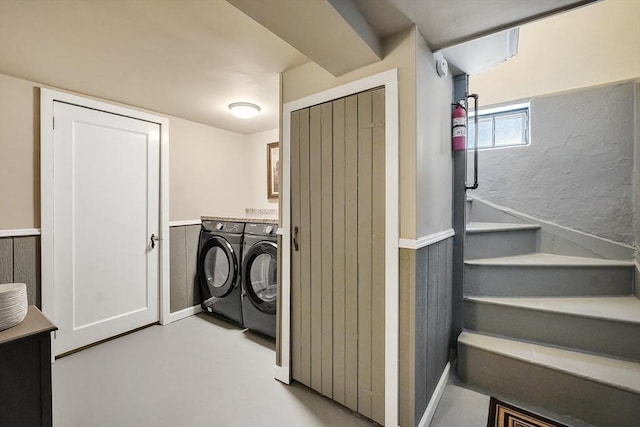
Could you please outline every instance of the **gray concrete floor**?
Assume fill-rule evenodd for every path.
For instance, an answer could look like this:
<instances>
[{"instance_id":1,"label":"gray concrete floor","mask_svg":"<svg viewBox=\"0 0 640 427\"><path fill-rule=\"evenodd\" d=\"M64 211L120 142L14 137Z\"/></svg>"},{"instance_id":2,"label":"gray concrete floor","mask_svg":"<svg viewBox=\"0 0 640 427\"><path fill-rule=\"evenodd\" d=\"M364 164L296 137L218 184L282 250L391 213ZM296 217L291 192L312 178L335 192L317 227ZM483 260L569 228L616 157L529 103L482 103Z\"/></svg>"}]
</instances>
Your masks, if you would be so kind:
<instances>
[{"instance_id":1,"label":"gray concrete floor","mask_svg":"<svg viewBox=\"0 0 640 427\"><path fill-rule=\"evenodd\" d=\"M377 425L299 384L287 386L273 379L275 356L273 343L257 335L244 331L201 313L163 327L153 326L96 346L57 360L53 366L53 401L54 423L55 427L138 427L257 426L370 426Z\"/></svg>"},{"instance_id":2,"label":"gray concrete floor","mask_svg":"<svg viewBox=\"0 0 640 427\"><path fill-rule=\"evenodd\" d=\"M59 359L53 366L53 401L54 423L55 427L137 427L262 426L267 427L312 426L376 426L376 424L299 384L287 386L273 379L275 354L273 342L201 313L165 326L153 326ZM430 427L485 427L487 422L489 396L459 385L452 379L445 389Z\"/></svg>"},{"instance_id":3,"label":"gray concrete floor","mask_svg":"<svg viewBox=\"0 0 640 427\"><path fill-rule=\"evenodd\" d=\"M430 425L430 427L487 427L487 421L490 397L485 395L457 385L450 381L445 389Z\"/></svg>"}]
</instances>

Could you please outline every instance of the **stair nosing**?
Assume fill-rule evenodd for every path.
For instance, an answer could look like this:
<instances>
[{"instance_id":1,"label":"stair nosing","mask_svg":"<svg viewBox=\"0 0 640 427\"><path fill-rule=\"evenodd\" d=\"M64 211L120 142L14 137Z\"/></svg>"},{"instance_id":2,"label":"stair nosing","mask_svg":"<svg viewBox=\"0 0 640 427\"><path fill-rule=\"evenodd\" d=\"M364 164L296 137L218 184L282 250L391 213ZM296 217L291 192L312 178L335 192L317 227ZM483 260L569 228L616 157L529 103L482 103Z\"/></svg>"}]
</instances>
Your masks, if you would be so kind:
<instances>
[{"instance_id":1,"label":"stair nosing","mask_svg":"<svg viewBox=\"0 0 640 427\"><path fill-rule=\"evenodd\" d=\"M640 395L640 382L635 389L632 386L620 384L609 380L593 376L565 367L554 365L550 363L505 351L501 351L494 347L483 346L476 343L465 342L465 336L482 336L491 339L517 343L522 346L529 346L533 349L538 348L543 348L556 353L562 358L562 355L575 354L588 359L595 360L610 360L618 364L627 364L637 366L640 370L640 363L603 356L591 354L568 348L561 348L504 337L489 335L467 330L463 330L458 338L458 342L477 349L517 360L578 377L629 392L635 394Z\"/></svg>"},{"instance_id":2,"label":"stair nosing","mask_svg":"<svg viewBox=\"0 0 640 427\"><path fill-rule=\"evenodd\" d=\"M557 309L511 303L507 300L511 298L518 299L525 299L529 298L534 299L580 299L581 297L505 297L478 296L472 295L462 297L465 301L471 301L484 304L488 304L527 310L564 315L575 317L623 323L640 326L640 319L635 320L631 319L618 318L609 316L589 313L570 311L564 311ZM625 296L599 296L599 298L606 302L606 298L620 298ZM625 295L632 299L636 297L633 295Z\"/></svg>"},{"instance_id":3,"label":"stair nosing","mask_svg":"<svg viewBox=\"0 0 640 427\"><path fill-rule=\"evenodd\" d=\"M466 228L465 229L468 234L478 234L495 232L499 232L522 231L537 230L541 229L541 226L536 224L501 223L474 222L473 221L466 224ZM492 225L485 228L473 228L473 224L490 224Z\"/></svg>"},{"instance_id":4,"label":"stair nosing","mask_svg":"<svg viewBox=\"0 0 640 427\"><path fill-rule=\"evenodd\" d=\"M466 260L464 261L466 265L478 266L513 267L522 267L526 268L535 267L548 267L571 268L575 267L592 268L600 268L621 267L630 268L634 266L634 262L625 260L614 260L574 256L561 255L543 252L531 252L533 253L489 258L481 258ZM534 260L527 263L517 262L527 256L534 256L539 254L547 255L552 258L557 258L561 262L553 262L549 259ZM594 262L589 263L590 259ZM574 262L579 260L582 262ZM571 262L573 258L575 261Z\"/></svg>"}]
</instances>

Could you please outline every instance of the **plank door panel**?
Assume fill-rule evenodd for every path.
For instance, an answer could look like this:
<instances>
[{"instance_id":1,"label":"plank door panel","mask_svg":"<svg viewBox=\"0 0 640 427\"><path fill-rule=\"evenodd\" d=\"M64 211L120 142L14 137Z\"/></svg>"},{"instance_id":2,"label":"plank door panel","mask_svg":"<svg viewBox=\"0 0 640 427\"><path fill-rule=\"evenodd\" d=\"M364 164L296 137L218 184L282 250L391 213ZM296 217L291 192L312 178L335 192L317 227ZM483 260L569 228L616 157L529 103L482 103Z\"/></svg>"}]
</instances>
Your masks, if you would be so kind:
<instances>
[{"instance_id":1,"label":"plank door panel","mask_svg":"<svg viewBox=\"0 0 640 427\"><path fill-rule=\"evenodd\" d=\"M345 357L346 387L346 406L357 411L358 407L358 270L357 265L358 248L357 233L352 231L357 230L358 218L358 171L357 167L358 161L358 128L357 115L358 109L357 94L345 99L345 229L351 231L345 234L345 332L346 336Z\"/></svg>"},{"instance_id":2,"label":"plank door panel","mask_svg":"<svg viewBox=\"0 0 640 427\"><path fill-rule=\"evenodd\" d=\"M385 94L384 89L378 89L372 92L372 167L373 171L372 176L372 261L371 304L372 314L371 318L372 326L371 346L372 398L372 418L381 424L384 419L384 367L385 341L384 337L385 323L384 316L378 314L385 312L385 271L384 267L385 253L385 174L380 172L385 170L385 130L384 126L385 110Z\"/></svg>"},{"instance_id":3,"label":"plank door panel","mask_svg":"<svg viewBox=\"0 0 640 427\"><path fill-rule=\"evenodd\" d=\"M291 144L291 172L292 176L300 177L300 112L296 111L291 114L291 134L290 138ZM293 286L291 289L291 323L292 335L299 338L301 331L301 290L299 286ZM291 182L291 219L293 224L300 224L300 178ZM292 371L293 378L301 378L301 349L300 340L293 340L291 349ZM300 251L294 249L291 253L291 279L293 283L300 283ZM299 238L296 231L293 239L297 242Z\"/></svg>"},{"instance_id":4,"label":"plank door panel","mask_svg":"<svg viewBox=\"0 0 640 427\"><path fill-rule=\"evenodd\" d=\"M332 134L333 138L332 145L333 164L332 171L333 184L332 213L332 232L333 286L333 399L346 406L345 381L345 339L346 335L345 312L345 234L346 230L345 225L345 99L333 101Z\"/></svg>"},{"instance_id":5,"label":"plank door panel","mask_svg":"<svg viewBox=\"0 0 640 427\"><path fill-rule=\"evenodd\" d=\"M310 225L311 221L310 206L310 111L308 109L300 111L300 198L301 212L299 236L300 260L300 277L301 291L301 333L300 337L301 355L301 371L300 381L306 385L311 385L311 263L311 240Z\"/></svg>"},{"instance_id":6,"label":"plank door panel","mask_svg":"<svg viewBox=\"0 0 640 427\"><path fill-rule=\"evenodd\" d=\"M309 226L311 239L309 243L311 251L311 264L310 268L311 280L311 387L322 394L322 267L322 250L321 209L322 203L321 190L321 106L310 107L310 155L309 159L310 183L310 221Z\"/></svg>"},{"instance_id":7,"label":"plank door panel","mask_svg":"<svg viewBox=\"0 0 640 427\"><path fill-rule=\"evenodd\" d=\"M358 294L358 411L367 417L372 417L371 402L371 334L371 312L372 252L372 146L372 105L371 92L365 92L358 95L358 214Z\"/></svg>"},{"instance_id":8,"label":"plank door panel","mask_svg":"<svg viewBox=\"0 0 640 427\"><path fill-rule=\"evenodd\" d=\"M293 112L291 118L292 225L299 228L296 238L299 248L292 251L292 377L322 394L380 423L384 422L384 341L385 182L384 89L376 89Z\"/></svg>"},{"instance_id":9,"label":"plank door panel","mask_svg":"<svg viewBox=\"0 0 640 427\"><path fill-rule=\"evenodd\" d=\"M322 394L330 398L333 396L333 296L333 260L332 256L333 242L332 224L333 220L333 169L332 146L333 142L332 111L332 103L321 104L321 222L320 226L321 234L321 248L322 300L321 304L322 310Z\"/></svg>"}]
</instances>

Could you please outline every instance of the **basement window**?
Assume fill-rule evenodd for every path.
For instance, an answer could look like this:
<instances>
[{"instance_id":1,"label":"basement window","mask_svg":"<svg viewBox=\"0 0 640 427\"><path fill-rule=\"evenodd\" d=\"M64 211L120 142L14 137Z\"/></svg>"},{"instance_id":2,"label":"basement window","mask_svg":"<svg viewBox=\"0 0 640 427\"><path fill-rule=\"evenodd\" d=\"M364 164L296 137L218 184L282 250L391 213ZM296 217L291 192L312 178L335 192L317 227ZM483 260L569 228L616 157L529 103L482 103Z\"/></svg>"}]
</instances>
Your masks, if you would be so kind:
<instances>
[{"instance_id":1,"label":"basement window","mask_svg":"<svg viewBox=\"0 0 640 427\"><path fill-rule=\"evenodd\" d=\"M529 145L529 103L525 104L515 104L502 107L484 110L479 110L478 121L478 149L487 149ZM469 113L468 144L468 149L472 150L474 146L475 133L474 112Z\"/></svg>"}]
</instances>

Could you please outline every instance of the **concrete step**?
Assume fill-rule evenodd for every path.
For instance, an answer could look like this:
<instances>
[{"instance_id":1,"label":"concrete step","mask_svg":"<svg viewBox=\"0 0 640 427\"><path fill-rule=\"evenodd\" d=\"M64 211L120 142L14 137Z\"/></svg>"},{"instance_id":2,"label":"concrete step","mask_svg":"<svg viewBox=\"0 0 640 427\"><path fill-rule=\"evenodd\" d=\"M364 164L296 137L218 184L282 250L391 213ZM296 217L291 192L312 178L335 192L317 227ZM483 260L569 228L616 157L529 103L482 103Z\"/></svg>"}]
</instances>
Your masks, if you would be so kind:
<instances>
[{"instance_id":1,"label":"concrete step","mask_svg":"<svg viewBox=\"0 0 640 427\"><path fill-rule=\"evenodd\" d=\"M458 378L481 389L549 409L567 416L577 418L591 424L606 427L635 426L640 418L640 363L626 361L480 334L465 331L458 337Z\"/></svg>"},{"instance_id":2,"label":"concrete step","mask_svg":"<svg viewBox=\"0 0 640 427\"><path fill-rule=\"evenodd\" d=\"M481 200L475 200L471 198L467 198L467 205L466 203L467 211L467 222L488 222L511 223L517 223L528 224L525 220L502 210L492 206Z\"/></svg>"},{"instance_id":3,"label":"concrete step","mask_svg":"<svg viewBox=\"0 0 640 427\"><path fill-rule=\"evenodd\" d=\"M465 247L465 259L475 259L480 258L509 256L530 253L536 251L537 239L537 232L541 226L530 224L471 222L466 226Z\"/></svg>"},{"instance_id":4,"label":"concrete step","mask_svg":"<svg viewBox=\"0 0 640 427\"><path fill-rule=\"evenodd\" d=\"M468 297L464 298L464 325L466 329L530 341L578 349L589 352L631 360L640 361L640 301L634 296L610 297L565 297L525 298L503 297Z\"/></svg>"},{"instance_id":5,"label":"concrete step","mask_svg":"<svg viewBox=\"0 0 640 427\"><path fill-rule=\"evenodd\" d=\"M496 296L587 296L610 295L630 295L633 291L633 263L629 261L622 261L566 256L543 253L533 253L515 256L468 260L465 263L465 278L464 289L465 295Z\"/></svg>"}]
</instances>

